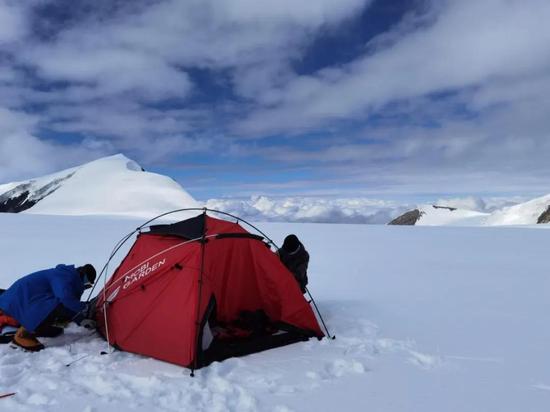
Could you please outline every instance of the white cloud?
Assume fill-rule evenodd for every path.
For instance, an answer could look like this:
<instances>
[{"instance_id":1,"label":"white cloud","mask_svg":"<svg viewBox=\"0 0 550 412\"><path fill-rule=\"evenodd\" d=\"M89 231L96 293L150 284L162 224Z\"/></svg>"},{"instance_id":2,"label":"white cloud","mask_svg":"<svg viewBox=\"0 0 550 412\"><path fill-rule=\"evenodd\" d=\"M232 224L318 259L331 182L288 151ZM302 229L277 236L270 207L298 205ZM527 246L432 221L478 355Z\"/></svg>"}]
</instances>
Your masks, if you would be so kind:
<instances>
[{"instance_id":1,"label":"white cloud","mask_svg":"<svg viewBox=\"0 0 550 412\"><path fill-rule=\"evenodd\" d=\"M38 118L20 112L16 112L0 107L0 182L5 182L39 176L48 173L57 171L70 165L76 165L82 162L93 159L103 152L80 146L68 146L51 143L36 137L32 134L38 122Z\"/></svg>"},{"instance_id":2,"label":"white cloud","mask_svg":"<svg viewBox=\"0 0 550 412\"><path fill-rule=\"evenodd\" d=\"M485 212L487 207L484 200L479 197L469 196L462 198L447 198L439 199L433 204L440 206L453 207L453 208Z\"/></svg>"},{"instance_id":3,"label":"white cloud","mask_svg":"<svg viewBox=\"0 0 550 412\"><path fill-rule=\"evenodd\" d=\"M48 7L56 7L55 2L43 1L30 2L20 15L27 17L26 24L30 25L32 18L46 21L42 25L53 31L44 39L37 35L26 39L25 47L7 48L11 66L23 65L34 74L30 79L10 68L0 71L0 104L13 110L25 110L30 104L45 108L40 114L40 127L53 131L81 134L107 147L147 157L151 161L210 147L217 127L211 107L191 106L188 110L156 109L155 104L174 97L182 103L200 91L195 89L188 71L194 68L228 72L228 87L245 96L263 84L280 84L280 79L288 76L290 59L297 56L316 30L336 24L352 16L368 4L369 0L346 0L338 2L323 0L299 4L288 1L260 3L246 0L202 1L160 1L111 5L100 2L91 7L76 1L65 24L43 13L52 12ZM29 12L37 5L47 7L39 14ZM242 73L256 85L240 81ZM50 87L39 87L45 82L56 82ZM245 103L236 114L241 115Z\"/></svg>"},{"instance_id":4,"label":"white cloud","mask_svg":"<svg viewBox=\"0 0 550 412\"><path fill-rule=\"evenodd\" d=\"M347 64L326 67L310 75L298 75L293 67L317 36L344 24L372 2L365 0L320 0L304 2L235 0L147 1L120 3L85 1L87 9L78 11L80 2L74 2L74 20L52 23L55 29L49 36L28 35L32 24L30 9L38 4L56 4L49 0L35 0L24 6L14 1L0 1L0 44L6 64L0 69L0 105L16 114L33 107L34 127L24 128L28 140L44 150L55 147L58 154L63 148L39 137L42 130L85 136L83 145L101 154L119 150L153 162L179 155L223 147L222 155L236 159L253 156L283 165L307 164L312 172L283 186L295 191L327 191L328 184L349 191L358 186L363 193L407 191L446 192L476 192L506 190L545 190L550 171L546 156L550 151L549 121L550 63L550 3L543 0L503 0L426 2L428 13L410 16L366 45L363 53ZM193 99L205 92L193 76L196 70L217 78L229 97L215 103L196 103ZM324 137L300 147L287 138L287 145L257 145L245 139L277 134L299 137L307 132L320 132ZM184 109L168 109L162 100L175 98ZM262 184L240 186L243 192L262 191ZM350 121L364 128L349 127Z\"/></svg>"},{"instance_id":5,"label":"white cloud","mask_svg":"<svg viewBox=\"0 0 550 412\"><path fill-rule=\"evenodd\" d=\"M297 2L293 0L282 0L270 2L264 2L260 3L254 0L222 0L215 3L218 14L228 21L237 22L263 23L296 24L307 27L315 27L340 21L350 16L350 14L357 12L365 5L365 1L361 0L348 0L336 2L329 0L320 0L305 2Z\"/></svg>"},{"instance_id":6,"label":"white cloud","mask_svg":"<svg viewBox=\"0 0 550 412\"><path fill-rule=\"evenodd\" d=\"M515 205L531 199L523 197L492 197L484 198L473 196L467 196L465 197L441 198L434 202L435 205L451 207L467 210L489 213L502 208Z\"/></svg>"},{"instance_id":7,"label":"white cloud","mask_svg":"<svg viewBox=\"0 0 550 412\"><path fill-rule=\"evenodd\" d=\"M257 221L303 222L328 223L354 223L385 224L406 211L410 206L400 206L393 202L366 198L344 198L336 199L316 197L291 197L277 198L262 196L255 196L248 199L209 199L205 206L211 209L219 210L234 214L246 220Z\"/></svg>"},{"instance_id":8,"label":"white cloud","mask_svg":"<svg viewBox=\"0 0 550 412\"><path fill-rule=\"evenodd\" d=\"M127 49L122 47L106 47L98 49L96 45L87 46L77 43L70 33L66 35L68 39L56 46L44 46L24 52L26 61L36 66L41 76L49 80L59 81L78 82L92 87L95 96L105 97L133 91L139 98L149 100L165 99L172 97L183 97L189 92L191 85L187 75L168 63L162 60L138 50Z\"/></svg>"},{"instance_id":9,"label":"white cloud","mask_svg":"<svg viewBox=\"0 0 550 412\"><path fill-rule=\"evenodd\" d=\"M14 42L22 38L26 34L27 26L26 16L25 15L24 10L19 1L4 0L0 0L0 46L5 44Z\"/></svg>"},{"instance_id":10,"label":"white cloud","mask_svg":"<svg viewBox=\"0 0 550 412\"><path fill-rule=\"evenodd\" d=\"M345 118L350 119L365 118L372 111L390 102L419 97L431 93L483 85L490 82L499 90L506 88L509 84L547 71L550 66L550 27L546 23L550 17L550 3L543 0L489 0L483 1L467 0L459 2L446 2L430 26L422 26L411 32L409 27L403 34L397 32L393 43L370 51L360 58L345 66L324 69L313 75L296 76L280 89L260 91L269 95L270 107L260 108L248 118L238 124L238 130L255 134L294 131L298 128L314 129L335 119Z\"/></svg>"},{"instance_id":11,"label":"white cloud","mask_svg":"<svg viewBox=\"0 0 550 412\"><path fill-rule=\"evenodd\" d=\"M102 95L130 91L140 93L149 99L186 96L190 89L190 83L185 71L185 67L206 67L215 69L238 68L261 64L260 70L281 59L285 59L300 52L297 48L307 40L303 35L324 25L334 24L352 15L365 5L366 0L348 0L337 2L321 0L299 4L288 1L260 3L248 0L200 1L177 1L173 0L154 3L137 11L132 10L99 20L92 17L59 33L53 41L43 42L21 52L25 62L37 68L40 75L47 79L80 82L96 85Z\"/></svg>"}]
</instances>

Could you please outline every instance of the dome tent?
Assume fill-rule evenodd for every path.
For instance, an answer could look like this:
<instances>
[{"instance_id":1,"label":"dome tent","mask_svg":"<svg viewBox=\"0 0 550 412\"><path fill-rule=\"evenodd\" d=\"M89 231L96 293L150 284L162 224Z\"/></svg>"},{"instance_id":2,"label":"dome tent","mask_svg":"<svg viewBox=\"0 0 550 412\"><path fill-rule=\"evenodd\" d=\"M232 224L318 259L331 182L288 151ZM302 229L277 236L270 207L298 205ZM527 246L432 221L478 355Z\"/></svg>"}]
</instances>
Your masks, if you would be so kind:
<instances>
[{"instance_id":1,"label":"dome tent","mask_svg":"<svg viewBox=\"0 0 550 412\"><path fill-rule=\"evenodd\" d=\"M125 351L141 354L195 369L232 356L239 356L324 335L309 304L301 293L299 285L263 236L250 233L238 224L209 216L205 210L198 216L172 224L148 226L148 232L142 226L133 246L98 295L96 315L100 332L112 346ZM263 320L260 328L251 327L243 319Z\"/></svg>"}]
</instances>

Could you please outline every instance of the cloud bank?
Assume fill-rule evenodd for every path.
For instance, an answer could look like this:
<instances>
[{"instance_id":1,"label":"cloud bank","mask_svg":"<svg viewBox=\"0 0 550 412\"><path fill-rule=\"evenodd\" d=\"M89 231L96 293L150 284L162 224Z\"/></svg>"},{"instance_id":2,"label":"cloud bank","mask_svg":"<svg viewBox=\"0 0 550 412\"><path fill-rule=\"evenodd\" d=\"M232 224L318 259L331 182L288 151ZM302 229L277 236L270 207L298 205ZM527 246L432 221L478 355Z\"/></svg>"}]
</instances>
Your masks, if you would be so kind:
<instances>
[{"instance_id":1,"label":"cloud bank","mask_svg":"<svg viewBox=\"0 0 550 412\"><path fill-rule=\"evenodd\" d=\"M230 213L250 221L298 222L307 223L344 223L367 224L385 224L406 211L410 206L398 205L392 202L365 198L342 198L336 199L297 197L273 198L262 196L255 196L248 199L211 199L206 202L206 207Z\"/></svg>"},{"instance_id":2,"label":"cloud bank","mask_svg":"<svg viewBox=\"0 0 550 412\"><path fill-rule=\"evenodd\" d=\"M253 221L293 222L300 223L328 223L351 224L386 224L406 212L421 206L420 204L408 204L400 202L361 197L351 198L303 197L283 197L253 196L248 198L238 199L210 199L204 205L209 208L233 214L246 220ZM490 213L508 206L512 206L530 200L525 198L508 198L494 197L484 198L468 196L463 198L445 198L423 203L452 207L465 210Z\"/></svg>"},{"instance_id":3,"label":"cloud bank","mask_svg":"<svg viewBox=\"0 0 550 412\"><path fill-rule=\"evenodd\" d=\"M317 41L348 35L346 27L375 24L369 13L380 3L366 0L316 0L300 4L290 1L256 2L249 0L170 0L152 1L31 0L24 2L2 0L0 6L0 179L4 181L33 176L121 150L149 168L186 164L202 166L200 178L194 173L181 174L183 187L212 184L232 190L245 180L242 164L262 164L255 187L276 187L282 169L288 171L288 180L305 182L294 188L294 195L339 191L346 197L403 193L477 193L481 195L545 192L550 174L550 120L548 116L550 84L550 3L544 0L417 1L385 29L367 38L342 61L328 46L326 61L317 56L312 66L306 64ZM204 167L222 159L225 170L221 177L219 169Z\"/></svg>"}]
</instances>

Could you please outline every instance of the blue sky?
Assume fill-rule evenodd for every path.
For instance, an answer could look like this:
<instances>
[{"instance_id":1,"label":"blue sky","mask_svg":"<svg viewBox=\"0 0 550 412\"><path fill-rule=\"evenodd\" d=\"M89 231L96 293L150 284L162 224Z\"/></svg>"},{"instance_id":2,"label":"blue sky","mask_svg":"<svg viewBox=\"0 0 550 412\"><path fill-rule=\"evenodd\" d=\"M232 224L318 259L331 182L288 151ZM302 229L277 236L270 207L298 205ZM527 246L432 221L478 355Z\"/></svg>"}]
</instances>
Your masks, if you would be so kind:
<instances>
[{"instance_id":1,"label":"blue sky","mask_svg":"<svg viewBox=\"0 0 550 412\"><path fill-rule=\"evenodd\" d=\"M30 178L122 151L148 170L170 175L198 199L257 195L290 196L371 197L411 202L448 196L531 196L548 193L550 141L550 28L550 3L544 0L474 0L452 1L408 0L311 0L302 4L289 0L259 2L251 0L73 0L0 0L0 182Z\"/></svg>"}]
</instances>

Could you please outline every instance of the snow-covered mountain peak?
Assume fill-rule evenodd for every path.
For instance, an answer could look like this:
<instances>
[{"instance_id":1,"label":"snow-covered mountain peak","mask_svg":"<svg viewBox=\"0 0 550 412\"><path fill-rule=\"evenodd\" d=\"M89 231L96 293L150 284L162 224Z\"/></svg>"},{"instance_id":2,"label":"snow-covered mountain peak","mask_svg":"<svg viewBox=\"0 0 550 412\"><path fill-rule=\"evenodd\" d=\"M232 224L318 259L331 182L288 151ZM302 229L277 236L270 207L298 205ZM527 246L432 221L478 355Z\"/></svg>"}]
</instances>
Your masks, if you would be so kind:
<instances>
[{"instance_id":1,"label":"snow-covered mountain peak","mask_svg":"<svg viewBox=\"0 0 550 412\"><path fill-rule=\"evenodd\" d=\"M108 171L115 172L119 172L126 169L128 171L142 172L145 171L138 163L121 153L105 157L92 161L81 166L77 167L77 169L94 170Z\"/></svg>"},{"instance_id":2,"label":"snow-covered mountain peak","mask_svg":"<svg viewBox=\"0 0 550 412\"><path fill-rule=\"evenodd\" d=\"M486 221L486 225L521 225L526 224L549 223L543 219L543 214L550 208L550 194L533 199L524 203L504 208L491 214Z\"/></svg>"},{"instance_id":3,"label":"snow-covered mountain peak","mask_svg":"<svg viewBox=\"0 0 550 412\"><path fill-rule=\"evenodd\" d=\"M171 210L183 208L200 206L179 184L169 177L145 171L140 165L122 154L117 154L112 156L101 158L83 165L42 177L26 181L0 185L0 210L7 212L21 212L41 214L70 215L117 215L149 217Z\"/></svg>"},{"instance_id":4,"label":"snow-covered mountain peak","mask_svg":"<svg viewBox=\"0 0 550 412\"><path fill-rule=\"evenodd\" d=\"M437 205L421 205L416 209L408 212L391 221L389 225L418 225L422 226L459 225L480 225L489 214L480 212L452 207Z\"/></svg>"},{"instance_id":5,"label":"snow-covered mountain peak","mask_svg":"<svg viewBox=\"0 0 550 412\"><path fill-rule=\"evenodd\" d=\"M550 194L539 197L526 202L502 208L491 213L486 213L482 212L435 205L423 205L396 218L389 223L392 225L421 225L438 226L445 225L478 226L521 225L530 225L550 223Z\"/></svg>"}]
</instances>

